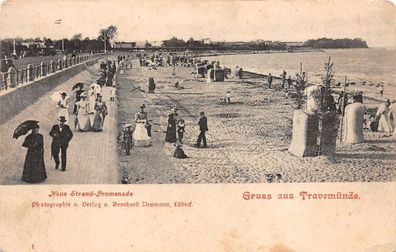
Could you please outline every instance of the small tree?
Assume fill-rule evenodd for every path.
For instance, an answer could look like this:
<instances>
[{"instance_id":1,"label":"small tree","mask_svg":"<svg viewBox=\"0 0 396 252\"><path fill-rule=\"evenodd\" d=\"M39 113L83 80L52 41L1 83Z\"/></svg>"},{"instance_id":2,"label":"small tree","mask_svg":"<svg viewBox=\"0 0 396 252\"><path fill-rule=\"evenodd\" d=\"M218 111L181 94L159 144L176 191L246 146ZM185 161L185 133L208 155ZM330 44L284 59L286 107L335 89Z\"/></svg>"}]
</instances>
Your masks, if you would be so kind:
<instances>
[{"instance_id":1,"label":"small tree","mask_svg":"<svg viewBox=\"0 0 396 252\"><path fill-rule=\"evenodd\" d=\"M296 99L297 105L297 109L301 109L305 101L304 95L304 91L307 85L308 81L308 80L307 76L306 76L301 73L299 74L297 74L296 80L294 85L297 95Z\"/></svg>"},{"instance_id":2,"label":"small tree","mask_svg":"<svg viewBox=\"0 0 396 252\"><path fill-rule=\"evenodd\" d=\"M152 48L152 44L150 43L146 40L144 46L146 48Z\"/></svg>"},{"instance_id":3,"label":"small tree","mask_svg":"<svg viewBox=\"0 0 396 252\"><path fill-rule=\"evenodd\" d=\"M320 134L319 143L319 148L318 155L322 155L323 150L328 153L334 152L335 148L335 140L337 139L337 135L339 120L335 110L331 109L334 102L331 94L332 90L332 86L335 82L334 77L335 73L334 68L334 63L331 62L331 57L329 57L329 61L325 63L325 74L321 76L322 81L322 85L320 99L320 105L318 113L319 119L319 136ZM326 150L323 149L324 145L327 145Z\"/></svg>"}]
</instances>

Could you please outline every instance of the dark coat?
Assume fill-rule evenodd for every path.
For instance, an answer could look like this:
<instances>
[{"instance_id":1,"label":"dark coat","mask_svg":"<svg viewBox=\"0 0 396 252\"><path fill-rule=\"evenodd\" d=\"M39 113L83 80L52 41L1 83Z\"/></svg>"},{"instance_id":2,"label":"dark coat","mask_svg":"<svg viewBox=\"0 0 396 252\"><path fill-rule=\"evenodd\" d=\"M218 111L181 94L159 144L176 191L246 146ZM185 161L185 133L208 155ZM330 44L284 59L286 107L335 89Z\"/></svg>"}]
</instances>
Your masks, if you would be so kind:
<instances>
[{"instance_id":1,"label":"dark coat","mask_svg":"<svg viewBox=\"0 0 396 252\"><path fill-rule=\"evenodd\" d=\"M181 159L184 159L188 157L181 148L176 148L178 149L175 149L174 153L174 157Z\"/></svg>"},{"instance_id":2,"label":"dark coat","mask_svg":"<svg viewBox=\"0 0 396 252\"><path fill-rule=\"evenodd\" d=\"M53 126L49 134L53 138L51 146L59 146L68 147L68 145L73 136L73 134L68 125L63 125L63 128L61 132L59 126L60 125L53 125Z\"/></svg>"},{"instance_id":3,"label":"dark coat","mask_svg":"<svg viewBox=\"0 0 396 252\"><path fill-rule=\"evenodd\" d=\"M23 172L22 176L22 180L26 182L39 182L44 181L47 177L44 160L44 148L43 135L39 134L31 134L26 137L24 142L22 146L28 149L25 160Z\"/></svg>"},{"instance_id":4,"label":"dark coat","mask_svg":"<svg viewBox=\"0 0 396 252\"><path fill-rule=\"evenodd\" d=\"M208 131L207 118L208 117L205 116L201 117L198 123L200 127L200 131Z\"/></svg>"},{"instance_id":5,"label":"dark coat","mask_svg":"<svg viewBox=\"0 0 396 252\"><path fill-rule=\"evenodd\" d=\"M174 143L177 141L176 132L176 127L177 119L176 119L174 114L170 114L168 117L168 124L167 128L165 141L170 143Z\"/></svg>"}]
</instances>

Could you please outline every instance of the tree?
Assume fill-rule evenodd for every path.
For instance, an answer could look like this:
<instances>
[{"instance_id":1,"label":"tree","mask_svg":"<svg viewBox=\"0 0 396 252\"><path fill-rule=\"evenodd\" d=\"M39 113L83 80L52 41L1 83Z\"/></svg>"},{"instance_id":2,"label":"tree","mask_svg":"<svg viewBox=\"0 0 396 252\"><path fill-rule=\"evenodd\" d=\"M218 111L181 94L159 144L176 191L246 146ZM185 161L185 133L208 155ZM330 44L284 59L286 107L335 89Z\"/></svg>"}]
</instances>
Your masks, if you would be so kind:
<instances>
[{"instance_id":1,"label":"tree","mask_svg":"<svg viewBox=\"0 0 396 252\"><path fill-rule=\"evenodd\" d=\"M47 48L51 46L53 46L53 41L49 38L48 38L44 40L44 43Z\"/></svg>"},{"instance_id":2,"label":"tree","mask_svg":"<svg viewBox=\"0 0 396 252\"><path fill-rule=\"evenodd\" d=\"M80 33L76 34L72 37L72 40L81 40L82 38L82 34Z\"/></svg>"},{"instance_id":3,"label":"tree","mask_svg":"<svg viewBox=\"0 0 396 252\"><path fill-rule=\"evenodd\" d=\"M146 40L144 46L146 48L151 48L152 46L153 45Z\"/></svg>"},{"instance_id":4,"label":"tree","mask_svg":"<svg viewBox=\"0 0 396 252\"><path fill-rule=\"evenodd\" d=\"M184 40L176 38L177 37L172 37L171 39L165 40L162 41L162 47L171 47L175 48L180 47L184 47L186 46L186 42Z\"/></svg>"},{"instance_id":5,"label":"tree","mask_svg":"<svg viewBox=\"0 0 396 252\"><path fill-rule=\"evenodd\" d=\"M118 35L118 28L116 26L112 25L108 26L110 27L104 29L100 29L98 39L103 41L106 40L106 41L110 40L114 40Z\"/></svg>"}]
</instances>

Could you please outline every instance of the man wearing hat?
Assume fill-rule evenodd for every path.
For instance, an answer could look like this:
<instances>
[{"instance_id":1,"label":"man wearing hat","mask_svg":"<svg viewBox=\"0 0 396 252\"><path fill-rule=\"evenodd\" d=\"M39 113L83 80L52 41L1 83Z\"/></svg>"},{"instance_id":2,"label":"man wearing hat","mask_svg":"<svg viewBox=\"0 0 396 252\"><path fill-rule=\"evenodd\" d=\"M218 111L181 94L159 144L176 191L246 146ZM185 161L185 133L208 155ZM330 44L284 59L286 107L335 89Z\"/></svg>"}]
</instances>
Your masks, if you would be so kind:
<instances>
[{"instance_id":1,"label":"man wearing hat","mask_svg":"<svg viewBox=\"0 0 396 252\"><path fill-rule=\"evenodd\" d=\"M62 92L61 95L61 99L57 102L58 112L58 118L62 116L65 117L66 121L68 121L69 117L68 106L69 108L69 102L67 98L66 99L67 95L66 92Z\"/></svg>"},{"instance_id":2,"label":"man wearing hat","mask_svg":"<svg viewBox=\"0 0 396 252\"><path fill-rule=\"evenodd\" d=\"M200 113L200 119L198 123L200 129L200 133L198 137L197 142L195 146L196 147L200 148L201 146L201 140L203 143L203 148L207 148L206 136L205 134L207 130L208 132L207 118L204 113L203 111L201 112Z\"/></svg>"},{"instance_id":3,"label":"man wearing hat","mask_svg":"<svg viewBox=\"0 0 396 252\"><path fill-rule=\"evenodd\" d=\"M62 171L66 171L66 167L67 151L68 145L73 136L73 134L68 125L65 124L66 120L64 116L60 116L58 120L59 124L54 125L49 133L49 135L53 138L51 146L51 155L54 159L55 163L55 169L59 169L59 152L61 152L61 165Z\"/></svg>"}]
</instances>

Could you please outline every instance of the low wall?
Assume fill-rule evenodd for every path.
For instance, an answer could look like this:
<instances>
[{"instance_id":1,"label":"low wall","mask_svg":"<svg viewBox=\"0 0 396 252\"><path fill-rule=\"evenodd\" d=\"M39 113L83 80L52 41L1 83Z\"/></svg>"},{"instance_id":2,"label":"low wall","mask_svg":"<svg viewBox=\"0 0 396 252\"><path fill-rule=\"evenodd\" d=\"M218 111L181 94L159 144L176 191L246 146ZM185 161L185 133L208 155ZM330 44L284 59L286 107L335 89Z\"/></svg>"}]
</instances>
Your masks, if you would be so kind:
<instances>
[{"instance_id":1,"label":"low wall","mask_svg":"<svg viewBox=\"0 0 396 252\"><path fill-rule=\"evenodd\" d=\"M42 96L55 88L59 85L66 81L70 78L85 70L86 66L82 63L54 74L28 84L17 86L19 87L14 90L1 96L0 97L0 124L4 123L20 112L28 106L34 103ZM99 59L95 59L85 63L88 67L96 63Z\"/></svg>"}]
</instances>

